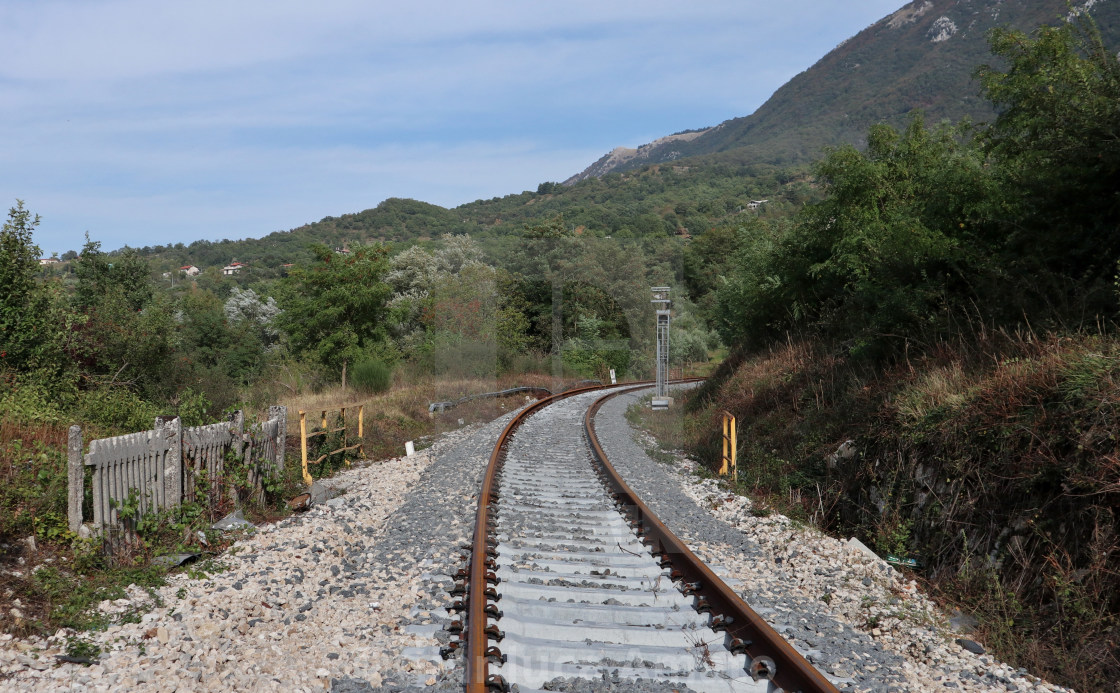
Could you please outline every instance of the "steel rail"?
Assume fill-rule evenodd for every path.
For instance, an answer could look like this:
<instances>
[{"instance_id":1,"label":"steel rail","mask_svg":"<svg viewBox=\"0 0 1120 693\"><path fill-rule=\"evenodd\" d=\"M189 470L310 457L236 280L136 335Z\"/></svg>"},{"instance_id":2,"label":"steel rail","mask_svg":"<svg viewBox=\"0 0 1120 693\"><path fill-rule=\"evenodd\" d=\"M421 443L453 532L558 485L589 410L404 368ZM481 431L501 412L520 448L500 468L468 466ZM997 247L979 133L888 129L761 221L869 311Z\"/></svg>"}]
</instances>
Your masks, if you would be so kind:
<instances>
[{"instance_id":1,"label":"steel rail","mask_svg":"<svg viewBox=\"0 0 1120 693\"><path fill-rule=\"evenodd\" d=\"M613 386L596 385L571 390L542 399L519 412L503 430L491 454L478 500L466 597L465 627L462 632L465 636L466 689L467 693L486 693L491 683L488 664L490 635L487 631L487 599L496 597L496 592L487 593L489 584L497 584L493 571L496 567L494 547L491 537L490 505L498 500L494 486L508 440L513 431L530 415L561 399Z\"/></svg>"},{"instance_id":2,"label":"steel rail","mask_svg":"<svg viewBox=\"0 0 1120 693\"><path fill-rule=\"evenodd\" d=\"M653 554L669 565L672 577L684 580L687 590L697 596L697 607L711 611L713 622L725 626L735 646L744 650L752 658L751 674L757 678L768 678L785 691L809 693L836 692L836 688L692 552L684 542L674 535L638 497L629 487L610 463L595 434L594 417L603 404L613 397L649 387L645 385L609 394L596 400L585 415L584 426L593 456L602 469L609 487L645 542L653 546Z\"/></svg>"}]
</instances>

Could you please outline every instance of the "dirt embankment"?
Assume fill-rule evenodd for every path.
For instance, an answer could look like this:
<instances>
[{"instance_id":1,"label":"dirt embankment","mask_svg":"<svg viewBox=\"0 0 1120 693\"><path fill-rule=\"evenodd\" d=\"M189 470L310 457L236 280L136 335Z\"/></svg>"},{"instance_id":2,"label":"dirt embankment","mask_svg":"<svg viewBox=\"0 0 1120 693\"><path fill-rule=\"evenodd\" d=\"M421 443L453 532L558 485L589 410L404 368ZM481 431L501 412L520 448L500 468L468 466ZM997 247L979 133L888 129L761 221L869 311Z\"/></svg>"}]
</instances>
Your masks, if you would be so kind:
<instances>
[{"instance_id":1,"label":"dirt embankment","mask_svg":"<svg viewBox=\"0 0 1120 693\"><path fill-rule=\"evenodd\" d=\"M875 368L800 344L730 361L692 404L686 443L701 459L715 460L719 411L730 410L739 417L741 488L839 535L856 535L880 554L918 560L917 574L941 596L978 620L979 636L1005 659L1080 690L1108 690L1120 677L1120 441L1120 341L1099 336L1045 337L994 334L969 345L944 345L925 356Z\"/></svg>"}]
</instances>

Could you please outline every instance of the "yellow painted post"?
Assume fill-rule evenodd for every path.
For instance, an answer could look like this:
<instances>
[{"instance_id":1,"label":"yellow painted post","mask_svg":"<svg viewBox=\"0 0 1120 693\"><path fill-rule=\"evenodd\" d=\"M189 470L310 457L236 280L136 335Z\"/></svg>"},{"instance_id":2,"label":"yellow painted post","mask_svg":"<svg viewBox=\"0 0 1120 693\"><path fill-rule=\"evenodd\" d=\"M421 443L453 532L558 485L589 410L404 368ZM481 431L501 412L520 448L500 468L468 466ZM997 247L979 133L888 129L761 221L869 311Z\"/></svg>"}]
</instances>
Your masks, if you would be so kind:
<instances>
[{"instance_id":1,"label":"yellow painted post","mask_svg":"<svg viewBox=\"0 0 1120 693\"><path fill-rule=\"evenodd\" d=\"M365 459L364 448L364 427L363 423L364 419L364 404L359 405L358 422L359 452L362 459Z\"/></svg>"},{"instance_id":2,"label":"yellow painted post","mask_svg":"<svg viewBox=\"0 0 1120 693\"><path fill-rule=\"evenodd\" d=\"M719 471L720 476L727 475L730 471L737 480L737 463L736 456L737 452L736 425L736 418L726 410L722 415L722 450L721 467Z\"/></svg>"},{"instance_id":3,"label":"yellow painted post","mask_svg":"<svg viewBox=\"0 0 1120 693\"><path fill-rule=\"evenodd\" d=\"M299 413L300 417L301 458L303 481L309 485L313 482L308 470L307 435L306 412L301 410Z\"/></svg>"},{"instance_id":4,"label":"yellow painted post","mask_svg":"<svg viewBox=\"0 0 1120 693\"><path fill-rule=\"evenodd\" d=\"M719 476L725 476L728 472L728 444L729 442L727 432L727 417L725 412L721 416L721 436L722 440L721 459L721 466L719 470Z\"/></svg>"},{"instance_id":5,"label":"yellow painted post","mask_svg":"<svg viewBox=\"0 0 1120 693\"><path fill-rule=\"evenodd\" d=\"M735 421L735 416L731 416L731 420L727 424L727 428L730 429L731 437L731 478L739 481L739 464L737 459L739 450L739 442L736 438L736 432L739 428Z\"/></svg>"},{"instance_id":6,"label":"yellow painted post","mask_svg":"<svg viewBox=\"0 0 1120 693\"><path fill-rule=\"evenodd\" d=\"M342 447L347 447L347 427L345 415L346 408L344 407L340 409L341 426L343 435L342 438ZM351 463L348 455L344 455L344 463L349 467Z\"/></svg>"}]
</instances>

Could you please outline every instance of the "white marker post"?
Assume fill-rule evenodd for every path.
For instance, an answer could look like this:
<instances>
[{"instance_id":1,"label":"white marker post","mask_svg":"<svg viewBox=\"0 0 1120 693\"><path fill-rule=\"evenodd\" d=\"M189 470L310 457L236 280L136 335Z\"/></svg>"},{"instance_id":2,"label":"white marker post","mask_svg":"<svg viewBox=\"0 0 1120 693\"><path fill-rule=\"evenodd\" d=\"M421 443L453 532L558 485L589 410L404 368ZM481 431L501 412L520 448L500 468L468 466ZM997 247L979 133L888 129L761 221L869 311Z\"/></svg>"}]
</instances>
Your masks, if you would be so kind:
<instances>
[{"instance_id":1,"label":"white marker post","mask_svg":"<svg viewBox=\"0 0 1120 693\"><path fill-rule=\"evenodd\" d=\"M653 410L667 410L672 402L672 398L668 396L669 337L671 306L671 300L669 299L670 287L666 286L651 287L653 297L651 301L656 307L656 350L655 355L656 389L651 405Z\"/></svg>"}]
</instances>

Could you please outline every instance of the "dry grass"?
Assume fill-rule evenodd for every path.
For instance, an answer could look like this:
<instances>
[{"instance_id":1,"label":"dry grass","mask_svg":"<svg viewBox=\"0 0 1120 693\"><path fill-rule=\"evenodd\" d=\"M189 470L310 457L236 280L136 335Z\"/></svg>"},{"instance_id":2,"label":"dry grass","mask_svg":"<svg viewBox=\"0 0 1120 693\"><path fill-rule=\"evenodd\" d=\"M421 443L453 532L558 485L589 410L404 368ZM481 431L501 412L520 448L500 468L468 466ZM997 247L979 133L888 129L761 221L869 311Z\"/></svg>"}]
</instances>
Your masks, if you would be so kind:
<instances>
[{"instance_id":1,"label":"dry grass","mask_svg":"<svg viewBox=\"0 0 1120 693\"><path fill-rule=\"evenodd\" d=\"M472 378L443 379L409 376L398 373L389 391L377 394L363 394L352 388L330 387L317 391L291 392L279 402L289 411L289 449L299 459L298 423L299 411L305 411L312 426L319 424L321 412L328 411L328 417L346 405L348 422L359 405L364 405L365 450L367 459L379 459L403 454L405 442L441 433L458 427L460 418L466 423L496 418L511 408L524 403L524 395L516 402L501 398L471 401L441 413L430 414L428 408L431 403L457 400L463 397L523 386L541 387L556 391L573 385L575 380L555 380L550 375L535 373L489 378Z\"/></svg>"}]
</instances>

